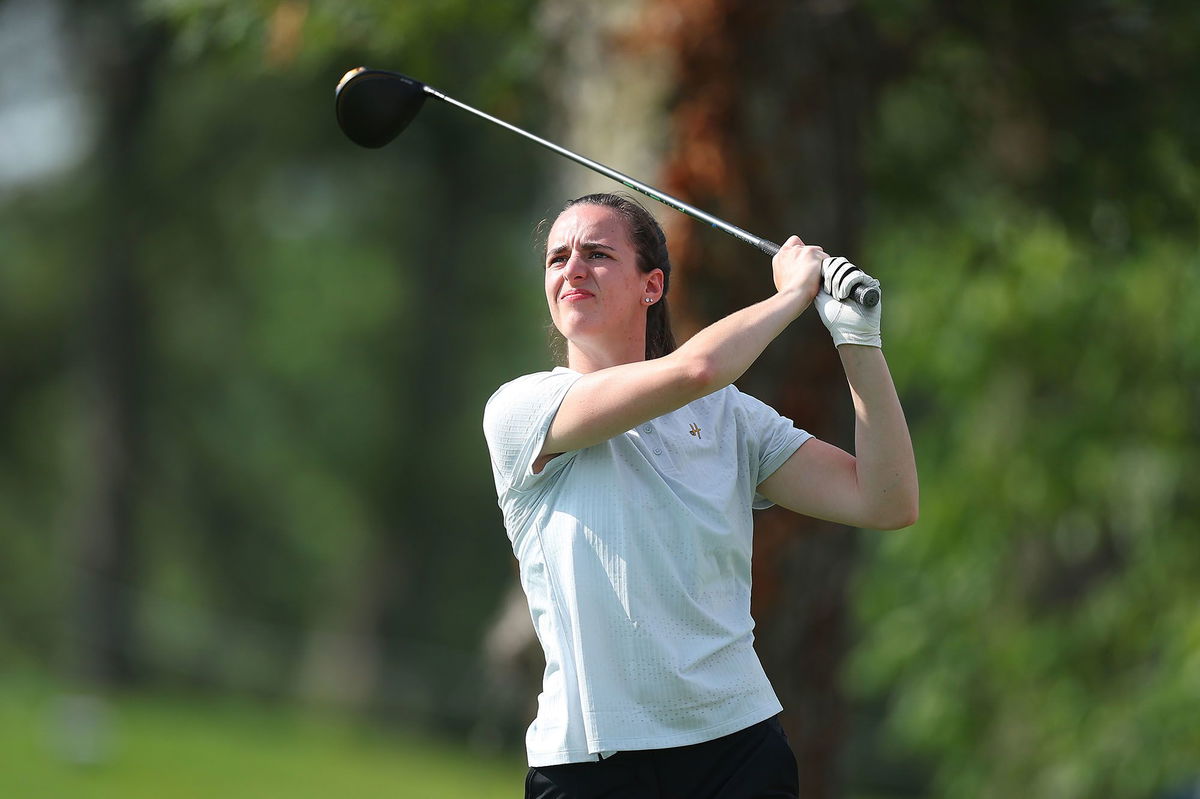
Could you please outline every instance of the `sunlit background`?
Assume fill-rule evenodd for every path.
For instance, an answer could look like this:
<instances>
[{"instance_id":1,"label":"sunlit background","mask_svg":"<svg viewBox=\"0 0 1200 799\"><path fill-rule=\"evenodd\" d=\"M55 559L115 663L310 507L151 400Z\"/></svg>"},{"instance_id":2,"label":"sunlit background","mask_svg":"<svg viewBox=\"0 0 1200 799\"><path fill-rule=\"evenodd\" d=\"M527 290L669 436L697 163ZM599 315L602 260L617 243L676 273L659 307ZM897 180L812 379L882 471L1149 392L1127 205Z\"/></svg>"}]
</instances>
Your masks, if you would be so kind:
<instances>
[{"instance_id":1,"label":"sunlit background","mask_svg":"<svg viewBox=\"0 0 1200 799\"><path fill-rule=\"evenodd\" d=\"M480 423L484 401L502 381L549 366L535 226L571 196L615 185L492 126L432 101L399 140L377 152L353 146L334 124L333 89L344 70L362 64L406 72L470 104L605 162L778 242L793 233L852 257L884 282L884 346L913 428L922 485L922 519L905 532L843 531L775 511L760 515L755 581L760 653L783 702L806 799L936 797L1172 799L1200 796L1200 122L1200 5L1099 0L970 4L839 0L518 0L492 3L301 0L0 0L0 797L520 796L524 729L532 716L542 668L497 506ZM675 325L682 336L770 291L768 262L756 250L656 205L673 244ZM803 318L746 377L743 385L819 436L851 448L847 393L820 323Z\"/></svg>"}]
</instances>

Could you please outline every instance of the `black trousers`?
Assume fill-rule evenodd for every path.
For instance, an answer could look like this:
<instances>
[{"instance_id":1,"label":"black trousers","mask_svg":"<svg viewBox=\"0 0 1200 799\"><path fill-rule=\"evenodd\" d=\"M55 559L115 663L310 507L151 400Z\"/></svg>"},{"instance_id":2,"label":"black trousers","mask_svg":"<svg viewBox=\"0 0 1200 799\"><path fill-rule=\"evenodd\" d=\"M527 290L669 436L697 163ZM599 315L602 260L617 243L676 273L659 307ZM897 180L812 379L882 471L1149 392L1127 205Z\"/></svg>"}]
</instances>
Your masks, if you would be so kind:
<instances>
[{"instance_id":1,"label":"black trousers","mask_svg":"<svg viewBox=\"0 0 1200 799\"><path fill-rule=\"evenodd\" d=\"M798 777L796 761L777 718L772 718L733 734L707 742L675 748L622 752L600 761L530 768L525 783L525 799L762 799L778 797L795 799L798 795Z\"/></svg>"}]
</instances>

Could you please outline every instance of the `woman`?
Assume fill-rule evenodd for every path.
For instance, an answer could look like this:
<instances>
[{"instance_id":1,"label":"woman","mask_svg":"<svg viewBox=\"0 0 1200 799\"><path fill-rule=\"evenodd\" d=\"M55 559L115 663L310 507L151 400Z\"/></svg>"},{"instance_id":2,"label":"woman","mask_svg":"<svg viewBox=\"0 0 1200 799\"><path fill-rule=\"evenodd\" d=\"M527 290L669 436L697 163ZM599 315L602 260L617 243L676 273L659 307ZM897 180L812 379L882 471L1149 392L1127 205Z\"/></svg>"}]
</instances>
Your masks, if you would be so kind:
<instances>
[{"instance_id":1,"label":"woman","mask_svg":"<svg viewBox=\"0 0 1200 799\"><path fill-rule=\"evenodd\" d=\"M844 298L863 273L840 285L833 264L846 264L791 236L773 260L776 294L708 326L676 349L665 306L671 269L662 230L646 209L622 196L585 196L568 203L548 231L544 286L553 324L566 341L567 366L519 378L499 388L487 404L484 420L499 500L547 664L538 713L527 734L527 797L751 797L796 795L796 765L776 718L781 708L754 652L750 606L751 510L775 503L804 514L857 527L892 529L912 524L917 515L917 480L908 429L879 344L879 305L870 311L832 298L829 288ZM856 457L808 435L765 405L730 386L813 300L839 348L856 414Z\"/></svg>"}]
</instances>

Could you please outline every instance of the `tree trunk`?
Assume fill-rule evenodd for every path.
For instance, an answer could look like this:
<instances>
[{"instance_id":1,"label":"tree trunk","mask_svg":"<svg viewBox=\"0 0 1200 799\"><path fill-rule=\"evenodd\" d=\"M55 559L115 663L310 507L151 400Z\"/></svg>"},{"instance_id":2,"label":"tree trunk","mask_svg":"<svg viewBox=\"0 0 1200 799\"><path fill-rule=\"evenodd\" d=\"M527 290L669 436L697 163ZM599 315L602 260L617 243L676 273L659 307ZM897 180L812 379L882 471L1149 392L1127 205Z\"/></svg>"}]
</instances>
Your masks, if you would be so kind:
<instances>
[{"instance_id":1,"label":"tree trunk","mask_svg":"<svg viewBox=\"0 0 1200 799\"><path fill-rule=\"evenodd\" d=\"M677 53L676 91L669 159L664 169L667 190L779 244L793 233L832 252L856 258L863 221L863 178L859 158L862 123L873 102L868 70L869 32L849 3L826 2L745 4L732 1L655 0L658 16L677 20L667 34ZM856 554L856 533L773 508L757 516L754 570L754 606L760 655L785 708L783 720L800 765L801 797L823 799L841 794L838 767L846 735L847 706L839 683L848 637L848 589ZM819 437L852 450L852 408L836 351L815 313L809 311L769 348L739 385ZM680 289L676 297L677 328L686 333L765 296L771 291L770 261L735 239L674 216L669 232Z\"/></svg>"},{"instance_id":2,"label":"tree trunk","mask_svg":"<svg viewBox=\"0 0 1200 799\"><path fill-rule=\"evenodd\" d=\"M84 409L89 438L82 469L85 483L80 518L73 543L71 585L74 592L69 627L69 676L95 686L129 683L135 676L134 588L138 560L133 524L142 434L144 304L138 272L139 241L149 203L140 190L139 139L148 115L156 72L166 39L159 28L134 26L131 9L118 5L99 20L83 9L74 15L91 53L97 55L100 119L98 140L94 155L98 215L93 221L90 282L85 300L80 354L85 378Z\"/></svg>"}]
</instances>

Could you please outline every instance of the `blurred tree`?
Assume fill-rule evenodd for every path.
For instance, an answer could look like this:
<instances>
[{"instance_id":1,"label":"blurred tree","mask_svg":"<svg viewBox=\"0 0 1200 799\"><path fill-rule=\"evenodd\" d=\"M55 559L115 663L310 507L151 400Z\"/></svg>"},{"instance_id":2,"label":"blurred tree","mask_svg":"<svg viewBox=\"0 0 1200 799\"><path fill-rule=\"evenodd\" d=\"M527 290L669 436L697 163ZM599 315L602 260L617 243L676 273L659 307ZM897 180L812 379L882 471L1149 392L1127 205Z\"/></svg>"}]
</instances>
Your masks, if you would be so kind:
<instances>
[{"instance_id":1,"label":"blurred tree","mask_svg":"<svg viewBox=\"0 0 1200 799\"><path fill-rule=\"evenodd\" d=\"M876 756L929 771L930 780L882 776L868 783L878 794L890 787L913 795L1145 797L1180 783L1198 770L1200 689L1193 576L1200 565L1200 501L1192 475L1200 465L1200 375L1192 344L1197 338L1197 226L1200 111L1187 99L1197 94L1199 14L1188 3L1009 3L968 6L942 3L870 4L871 14L895 68L866 149L875 221L865 249L890 288L887 339L916 432L924 498L922 522L911 532L878 540L861 581L863 640L855 656L854 684L886 713L888 738L876 743Z\"/></svg>"},{"instance_id":2,"label":"blurred tree","mask_svg":"<svg viewBox=\"0 0 1200 799\"><path fill-rule=\"evenodd\" d=\"M122 675L138 667L150 679L284 695L299 680L310 694L461 727L471 721L480 689L475 645L510 567L478 423L486 396L541 339L536 269L529 269L528 223L536 208L543 158L522 143L431 109L397 146L381 153L358 150L333 125L332 90L342 69L363 61L388 65L396 47L406 53L403 68L445 83L521 122L528 3L434 5L206 2L73 7L80 37L70 62L99 120L87 167L3 197L0 237L7 241L3 330L30 348L1 354L5 446L0 477L4 600L3 645L41 664L51 657L43 626L61 629L62 610L51 586L85 598L72 606L72 645L112 627L88 649L114 661L91 670ZM80 549L104 556L99 566L64 557L63 518L83 518ZM73 293L73 263L95 262L103 291ZM103 446L92 454L77 443L85 415L95 412ZM73 397L82 373L97 374L95 394ZM70 351L54 337L86 325ZM505 41L504 47L480 49L479 41Z\"/></svg>"},{"instance_id":3,"label":"blurred tree","mask_svg":"<svg viewBox=\"0 0 1200 799\"><path fill-rule=\"evenodd\" d=\"M135 678L136 637L131 586L137 583L141 557L134 527L134 516L143 465L145 401L145 286L140 272L142 243L154 222L153 205L140 154L148 145L146 127L166 43L166 32L159 26L139 26L128 3L110 3L101 17L85 7L69 9L68 16L78 27L72 32L93 55L98 122L89 180L84 190L91 193L97 212L79 233L79 252L86 253L85 280L89 288L81 316L83 327L78 338L80 367L85 377L82 397L88 444L80 471L84 485L78 525L71 547L73 611L67 625L72 677L98 685L126 683Z\"/></svg>"},{"instance_id":4,"label":"blurred tree","mask_svg":"<svg viewBox=\"0 0 1200 799\"><path fill-rule=\"evenodd\" d=\"M669 38L677 53L677 95L672 111L672 147L665 169L669 186L706 208L781 243L791 233L858 261L866 203L860 146L879 83L874 34L861 10L849 4L801 3L699 3L662 0L656 13L677 19ZM775 508L756 516L754 604L759 650L785 709L783 719L797 756L803 797L833 797L841 792L839 768L847 730L847 703L840 684L848 638L849 582L858 551L856 533ZM805 314L767 352L739 384L817 436L852 450L852 415L840 365L829 337L814 314ZM736 241L691 223L674 230L686 321L694 327L756 301L771 291L770 262Z\"/></svg>"},{"instance_id":5,"label":"blurred tree","mask_svg":"<svg viewBox=\"0 0 1200 799\"><path fill-rule=\"evenodd\" d=\"M208 192L217 206L192 211L206 219L231 259L216 294L237 298L225 362L210 364L213 379L236 379L228 388L205 385L197 397L193 376L181 371L175 402L190 405L200 434L180 428L180 419L162 420L179 434L196 438L171 485L203 527L202 561L225 618L248 615L269 626L243 632L268 642L266 657L249 654L238 672L217 664L213 678L277 690L279 660L298 662L303 691L314 697L404 714L409 720L467 725L475 710L480 686L472 651L508 565L479 428L482 405L510 358L520 358L540 324L519 316L522 271L528 254L524 213L538 189L538 161L525 145L463 124L461 117L430 109L389 151L355 150L333 126L330 97L340 70L362 62L399 67L521 112L521 25L529 4L511 3L478 15L468 3L415 6L282 2L262 16L233 3L173 4L156 9L174 29L182 76L201 95L226 59L240 80L202 108L174 111L197 126L225 126L234 139L196 140L192 152L165 167L201 184L218 162L227 176ZM245 197L258 197L253 224L222 211ZM506 40L505 48L489 53L474 46L482 39ZM210 283L209 266L196 263L191 282ZM253 446L232 452L230 436ZM405 52L404 64L390 64L395 49Z\"/></svg>"}]
</instances>

